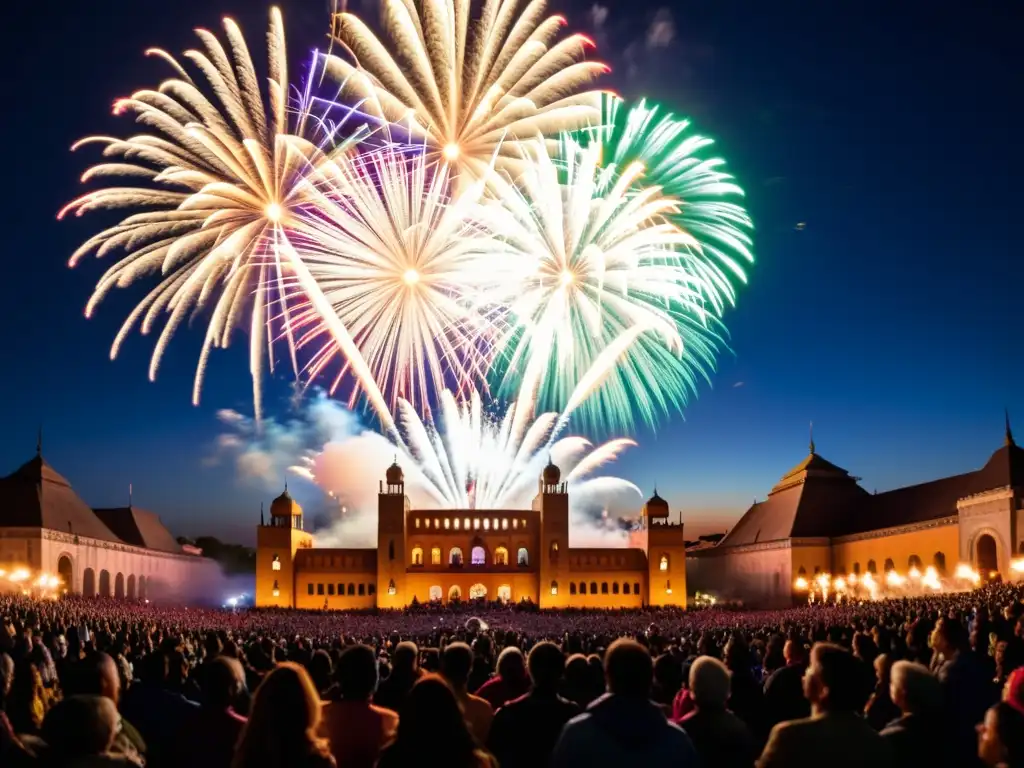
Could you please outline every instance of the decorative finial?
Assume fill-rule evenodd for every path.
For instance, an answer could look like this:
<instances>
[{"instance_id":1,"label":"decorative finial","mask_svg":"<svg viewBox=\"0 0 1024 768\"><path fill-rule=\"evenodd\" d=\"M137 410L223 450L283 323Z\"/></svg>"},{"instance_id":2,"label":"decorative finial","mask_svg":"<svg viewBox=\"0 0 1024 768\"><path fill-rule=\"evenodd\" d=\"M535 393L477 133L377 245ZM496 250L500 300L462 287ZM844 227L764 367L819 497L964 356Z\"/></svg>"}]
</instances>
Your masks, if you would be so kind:
<instances>
[{"instance_id":1,"label":"decorative finial","mask_svg":"<svg viewBox=\"0 0 1024 768\"><path fill-rule=\"evenodd\" d=\"M37 456L41 457L42 441L43 435L42 428L41 424L38 428L37 440L37 444L36 448L37 452Z\"/></svg>"},{"instance_id":2,"label":"decorative finial","mask_svg":"<svg viewBox=\"0 0 1024 768\"><path fill-rule=\"evenodd\" d=\"M810 453L813 454L816 452L815 444L813 436L813 421L811 421L809 427L809 434L810 438L809 447Z\"/></svg>"},{"instance_id":3,"label":"decorative finial","mask_svg":"<svg viewBox=\"0 0 1024 768\"><path fill-rule=\"evenodd\" d=\"M286 478L284 485L284 492L287 493L288 493L288 482Z\"/></svg>"},{"instance_id":4,"label":"decorative finial","mask_svg":"<svg viewBox=\"0 0 1024 768\"><path fill-rule=\"evenodd\" d=\"M131 508L132 506L132 498L133 492L132 483L129 483L129 497L128 502L129 500L128 507Z\"/></svg>"},{"instance_id":5,"label":"decorative finial","mask_svg":"<svg viewBox=\"0 0 1024 768\"><path fill-rule=\"evenodd\" d=\"M1004 408L1005 422L1005 445L1008 447L1014 447L1015 445L1014 439L1012 433L1008 411L1009 410Z\"/></svg>"},{"instance_id":6,"label":"decorative finial","mask_svg":"<svg viewBox=\"0 0 1024 768\"><path fill-rule=\"evenodd\" d=\"M262 501L261 500L260 521L260 526L264 526L265 522L264 521L264 505Z\"/></svg>"}]
</instances>

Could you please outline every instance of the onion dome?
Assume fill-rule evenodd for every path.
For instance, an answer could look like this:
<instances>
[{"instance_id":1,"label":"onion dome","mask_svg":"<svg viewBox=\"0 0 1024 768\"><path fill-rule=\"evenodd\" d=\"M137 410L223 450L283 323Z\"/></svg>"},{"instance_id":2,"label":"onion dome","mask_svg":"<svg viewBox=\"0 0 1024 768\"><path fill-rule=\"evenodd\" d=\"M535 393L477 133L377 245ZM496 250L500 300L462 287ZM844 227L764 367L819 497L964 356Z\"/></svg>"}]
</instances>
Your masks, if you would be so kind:
<instances>
[{"instance_id":1,"label":"onion dome","mask_svg":"<svg viewBox=\"0 0 1024 768\"><path fill-rule=\"evenodd\" d=\"M389 485L398 485L404 483L404 472L395 460L389 467L386 472L386 483Z\"/></svg>"},{"instance_id":2,"label":"onion dome","mask_svg":"<svg viewBox=\"0 0 1024 768\"><path fill-rule=\"evenodd\" d=\"M542 476L543 485L557 485L560 481L560 468L549 459L549 464L543 469Z\"/></svg>"},{"instance_id":3,"label":"onion dome","mask_svg":"<svg viewBox=\"0 0 1024 768\"><path fill-rule=\"evenodd\" d=\"M649 518L667 518L669 515L669 506L666 500L660 497L655 489L653 496L645 503L644 508Z\"/></svg>"},{"instance_id":4,"label":"onion dome","mask_svg":"<svg viewBox=\"0 0 1024 768\"><path fill-rule=\"evenodd\" d=\"M281 495L274 499L271 505L271 517L274 518L298 516L302 514L302 510L300 506L290 495L286 486Z\"/></svg>"}]
</instances>

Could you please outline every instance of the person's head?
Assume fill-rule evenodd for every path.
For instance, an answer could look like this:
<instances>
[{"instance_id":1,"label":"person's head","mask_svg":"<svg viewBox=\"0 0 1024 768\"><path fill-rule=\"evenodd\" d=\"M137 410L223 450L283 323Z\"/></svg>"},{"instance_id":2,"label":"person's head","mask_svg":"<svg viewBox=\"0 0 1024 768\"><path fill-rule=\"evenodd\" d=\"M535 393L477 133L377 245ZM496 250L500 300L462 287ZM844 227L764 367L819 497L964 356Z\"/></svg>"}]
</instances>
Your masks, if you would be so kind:
<instances>
[{"instance_id":1,"label":"person's head","mask_svg":"<svg viewBox=\"0 0 1024 768\"><path fill-rule=\"evenodd\" d=\"M49 748L55 764L61 764L72 759L103 754L110 749L120 728L120 717L112 700L107 697L91 695L78 695L69 697L56 704L47 714L43 722L41 736Z\"/></svg>"},{"instance_id":2,"label":"person's head","mask_svg":"<svg viewBox=\"0 0 1024 768\"><path fill-rule=\"evenodd\" d=\"M10 691L13 683L15 666L11 657L5 653L0 653L0 703L3 702Z\"/></svg>"},{"instance_id":3,"label":"person's head","mask_svg":"<svg viewBox=\"0 0 1024 768\"><path fill-rule=\"evenodd\" d=\"M76 665L74 693L85 695L93 695L106 697L118 705L121 689L121 681L117 666L112 657L103 652L95 652L87 656Z\"/></svg>"},{"instance_id":4,"label":"person's head","mask_svg":"<svg viewBox=\"0 0 1024 768\"><path fill-rule=\"evenodd\" d=\"M269 672L255 691L248 718L236 750L234 766L266 765L286 765L298 755L327 751L324 743L315 736L321 717L321 702L311 678L303 667L290 661L278 665Z\"/></svg>"},{"instance_id":5,"label":"person's head","mask_svg":"<svg viewBox=\"0 0 1024 768\"><path fill-rule=\"evenodd\" d=\"M699 709L710 710L725 710L730 691L730 672L723 662L711 657L703 656L696 659L690 667L689 680L689 689L695 703Z\"/></svg>"},{"instance_id":6,"label":"person's head","mask_svg":"<svg viewBox=\"0 0 1024 768\"><path fill-rule=\"evenodd\" d=\"M398 644L395 648L392 658L392 674L400 673L411 674L418 668L419 649L415 643L409 641L405 641Z\"/></svg>"},{"instance_id":7,"label":"person's head","mask_svg":"<svg viewBox=\"0 0 1024 768\"><path fill-rule=\"evenodd\" d=\"M790 638L786 641L784 646L783 653L785 660L787 664L802 664L806 662L806 652L802 641Z\"/></svg>"},{"instance_id":8,"label":"person's head","mask_svg":"<svg viewBox=\"0 0 1024 768\"><path fill-rule=\"evenodd\" d=\"M457 642L447 646L442 653L440 668L441 674L456 691L464 690L466 686L473 662L473 653L470 647L465 643Z\"/></svg>"},{"instance_id":9,"label":"person's head","mask_svg":"<svg viewBox=\"0 0 1024 768\"><path fill-rule=\"evenodd\" d=\"M208 705L213 709L224 710L232 706L245 690L245 675L242 665L235 659L222 654L210 661L206 662L207 673L203 679L203 694Z\"/></svg>"},{"instance_id":10,"label":"person's head","mask_svg":"<svg viewBox=\"0 0 1024 768\"><path fill-rule=\"evenodd\" d=\"M1016 766L1024 763L1024 713L1004 700L987 710L983 723L977 726L978 738L978 755L985 765L994 768L998 766Z\"/></svg>"},{"instance_id":11,"label":"person's head","mask_svg":"<svg viewBox=\"0 0 1024 768\"><path fill-rule=\"evenodd\" d=\"M965 629L959 621L942 616L937 622L931 636L931 645L937 651L947 657L965 648L967 644L967 634Z\"/></svg>"},{"instance_id":12,"label":"person's head","mask_svg":"<svg viewBox=\"0 0 1024 768\"><path fill-rule=\"evenodd\" d=\"M553 692L557 687L565 669L565 656L555 643L545 641L537 644L530 651L528 658L528 665L529 673L534 689L544 692Z\"/></svg>"},{"instance_id":13,"label":"person's head","mask_svg":"<svg viewBox=\"0 0 1024 768\"><path fill-rule=\"evenodd\" d=\"M643 698L649 697L653 679L653 664L649 651L643 646L635 641L627 639L619 639L612 643L605 655L604 671L607 688L610 693L623 696Z\"/></svg>"},{"instance_id":14,"label":"person's head","mask_svg":"<svg viewBox=\"0 0 1024 768\"><path fill-rule=\"evenodd\" d=\"M942 705L942 693L939 681L924 665L908 661L897 661L892 665L891 672L890 694L893 701L900 709L903 714L932 714Z\"/></svg>"},{"instance_id":15,"label":"person's head","mask_svg":"<svg viewBox=\"0 0 1024 768\"><path fill-rule=\"evenodd\" d=\"M319 692L323 692L329 687L333 668L332 661L330 656L326 650L319 649L313 653L308 666L308 670Z\"/></svg>"},{"instance_id":16,"label":"person's head","mask_svg":"<svg viewBox=\"0 0 1024 768\"><path fill-rule=\"evenodd\" d=\"M830 643L817 643L811 650L809 665L804 675L803 686L805 696L816 710L833 712L858 710L863 706L865 697L862 674L859 660L855 659L850 652L840 646Z\"/></svg>"},{"instance_id":17,"label":"person's head","mask_svg":"<svg viewBox=\"0 0 1024 768\"><path fill-rule=\"evenodd\" d=\"M426 752L428 764L440 764L439 754L445 756L443 762L450 764L467 764L477 745L467 726L464 712L454 691L445 679L437 675L426 675L413 685L399 713L399 722L394 745L404 754L422 759Z\"/></svg>"},{"instance_id":18,"label":"person's head","mask_svg":"<svg viewBox=\"0 0 1024 768\"><path fill-rule=\"evenodd\" d=\"M521 680L526 677L526 663L522 653L517 647L506 647L501 652L498 657L496 668L498 673L503 679L514 680Z\"/></svg>"},{"instance_id":19,"label":"person's head","mask_svg":"<svg viewBox=\"0 0 1024 768\"><path fill-rule=\"evenodd\" d=\"M876 679L879 685L883 686L888 689L891 677L891 670L893 663L892 657L888 654L881 653L877 655L874 659L873 663Z\"/></svg>"},{"instance_id":20,"label":"person's head","mask_svg":"<svg viewBox=\"0 0 1024 768\"><path fill-rule=\"evenodd\" d=\"M346 648L339 658L335 671L335 676L337 680L342 698L346 700L368 702L376 690L378 683L378 666L373 650L365 645L355 645Z\"/></svg>"}]
</instances>

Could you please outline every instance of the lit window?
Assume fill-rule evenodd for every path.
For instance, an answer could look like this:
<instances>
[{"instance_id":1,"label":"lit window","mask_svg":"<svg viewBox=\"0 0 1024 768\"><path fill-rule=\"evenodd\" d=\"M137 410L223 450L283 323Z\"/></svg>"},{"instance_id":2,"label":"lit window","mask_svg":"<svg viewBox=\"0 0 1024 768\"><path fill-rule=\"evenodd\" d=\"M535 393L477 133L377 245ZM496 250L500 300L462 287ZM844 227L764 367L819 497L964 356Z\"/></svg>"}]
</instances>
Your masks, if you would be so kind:
<instances>
[{"instance_id":1,"label":"lit window","mask_svg":"<svg viewBox=\"0 0 1024 768\"><path fill-rule=\"evenodd\" d=\"M550 591L551 595L558 595L558 586L557 581L552 581L550 587Z\"/></svg>"},{"instance_id":2,"label":"lit window","mask_svg":"<svg viewBox=\"0 0 1024 768\"><path fill-rule=\"evenodd\" d=\"M462 550L458 547L454 547L450 550L449 559L449 564L453 566L461 566L463 561Z\"/></svg>"},{"instance_id":3,"label":"lit window","mask_svg":"<svg viewBox=\"0 0 1024 768\"><path fill-rule=\"evenodd\" d=\"M502 519L501 522L501 526L502 530L507 530L508 528L508 519Z\"/></svg>"},{"instance_id":4,"label":"lit window","mask_svg":"<svg viewBox=\"0 0 1024 768\"><path fill-rule=\"evenodd\" d=\"M527 523L526 519L523 519L521 522L521 526L524 528L528 527L527 526Z\"/></svg>"},{"instance_id":5,"label":"lit window","mask_svg":"<svg viewBox=\"0 0 1024 768\"><path fill-rule=\"evenodd\" d=\"M517 561L519 566L523 567L528 566L528 553L526 548L522 547L518 549L517 556Z\"/></svg>"},{"instance_id":6,"label":"lit window","mask_svg":"<svg viewBox=\"0 0 1024 768\"><path fill-rule=\"evenodd\" d=\"M434 520L434 527L435 529L440 528L440 520L436 518ZM444 526L447 527L447 526L448 525Z\"/></svg>"},{"instance_id":7,"label":"lit window","mask_svg":"<svg viewBox=\"0 0 1024 768\"><path fill-rule=\"evenodd\" d=\"M671 588L670 581L666 581L666 586L665 590L666 594L672 594L672 590Z\"/></svg>"},{"instance_id":8,"label":"lit window","mask_svg":"<svg viewBox=\"0 0 1024 768\"><path fill-rule=\"evenodd\" d=\"M500 546L495 549L494 556L494 564L497 565L504 566L508 564L508 551L504 546Z\"/></svg>"},{"instance_id":9,"label":"lit window","mask_svg":"<svg viewBox=\"0 0 1024 768\"><path fill-rule=\"evenodd\" d=\"M486 531L490 530L490 520L485 518L483 521L483 529Z\"/></svg>"},{"instance_id":10,"label":"lit window","mask_svg":"<svg viewBox=\"0 0 1024 768\"><path fill-rule=\"evenodd\" d=\"M517 529L518 527L518 519L513 519L513 521L512 525L513 529Z\"/></svg>"},{"instance_id":11,"label":"lit window","mask_svg":"<svg viewBox=\"0 0 1024 768\"><path fill-rule=\"evenodd\" d=\"M423 552L422 548L418 547L414 547L412 551L412 564L415 566L423 566Z\"/></svg>"},{"instance_id":12,"label":"lit window","mask_svg":"<svg viewBox=\"0 0 1024 768\"><path fill-rule=\"evenodd\" d=\"M486 565L486 554L484 548L480 546L472 547L471 554L471 565Z\"/></svg>"},{"instance_id":13,"label":"lit window","mask_svg":"<svg viewBox=\"0 0 1024 768\"><path fill-rule=\"evenodd\" d=\"M395 595L397 591L396 586L394 580L390 580L388 587L388 595Z\"/></svg>"},{"instance_id":14,"label":"lit window","mask_svg":"<svg viewBox=\"0 0 1024 768\"><path fill-rule=\"evenodd\" d=\"M420 520L418 517L415 521L415 527L418 528L420 527Z\"/></svg>"},{"instance_id":15,"label":"lit window","mask_svg":"<svg viewBox=\"0 0 1024 768\"><path fill-rule=\"evenodd\" d=\"M278 555L274 554L272 562L272 570L277 571L281 571L281 563Z\"/></svg>"},{"instance_id":16,"label":"lit window","mask_svg":"<svg viewBox=\"0 0 1024 768\"><path fill-rule=\"evenodd\" d=\"M280 593L279 589L273 589L272 592L272 596L275 597L279 597Z\"/></svg>"},{"instance_id":17,"label":"lit window","mask_svg":"<svg viewBox=\"0 0 1024 768\"><path fill-rule=\"evenodd\" d=\"M474 518L472 522L472 526L474 530L479 530L480 526L480 521L478 518Z\"/></svg>"},{"instance_id":18,"label":"lit window","mask_svg":"<svg viewBox=\"0 0 1024 768\"><path fill-rule=\"evenodd\" d=\"M498 530L499 526L499 522L497 518L494 518L492 522L492 526L494 530Z\"/></svg>"},{"instance_id":19,"label":"lit window","mask_svg":"<svg viewBox=\"0 0 1024 768\"><path fill-rule=\"evenodd\" d=\"M454 521L454 529L459 531L460 527L460 521L457 517Z\"/></svg>"},{"instance_id":20,"label":"lit window","mask_svg":"<svg viewBox=\"0 0 1024 768\"><path fill-rule=\"evenodd\" d=\"M663 554L660 559L659 567L660 571L664 572L669 570L669 559L667 554Z\"/></svg>"},{"instance_id":21,"label":"lit window","mask_svg":"<svg viewBox=\"0 0 1024 768\"><path fill-rule=\"evenodd\" d=\"M431 565L441 565L441 549L437 547L433 547L431 551Z\"/></svg>"},{"instance_id":22,"label":"lit window","mask_svg":"<svg viewBox=\"0 0 1024 768\"><path fill-rule=\"evenodd\" d=\"M426 528L430 528L431 521L428 517L424 522Z\"/></svg>"},{"instance_id":23,"label":"lit window","mask_svg":"<svg viewBox=\"0 0 1024 768\"><path fill-rule=\"evenodd\" d=\"M464 522L464 526L465 530L470 530L471 526L471 523L469 518L465 518Z\"/></svg>"}]
</instances>

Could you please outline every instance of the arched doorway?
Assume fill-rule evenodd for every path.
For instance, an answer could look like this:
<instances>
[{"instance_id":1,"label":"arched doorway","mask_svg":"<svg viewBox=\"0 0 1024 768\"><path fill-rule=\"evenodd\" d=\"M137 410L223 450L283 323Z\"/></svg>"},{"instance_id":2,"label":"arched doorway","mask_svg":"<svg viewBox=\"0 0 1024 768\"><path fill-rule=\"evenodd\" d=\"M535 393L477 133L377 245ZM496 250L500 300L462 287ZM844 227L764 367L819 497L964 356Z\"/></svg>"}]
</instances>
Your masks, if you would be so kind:
<instances>
[{"instance_id":1,"label":"arched doorway","mask_svg":"<svg viewBox=\"0 0 1024 768\"><path fill-rule=\"evenodd\" d=\"M82 592L85 597L96 597L96 582L95 571L91 568L86 568L83 573L83 581Z\"/></svg>"},{"instance_id":2,"label":"arched doorway","mask_svg":"<svg viewBox=\"0 0 1024 768\"><path fill-rule=\"evenodd\" d=\"M99 578L99 595L103 597L111 597L111 580L109 571L105 570L101 570Z\"/></svg>"},{"instance_id":3,"label":"arched doorway","mask_svg":"<svg viewBox=\"0 0 1024 768\"><path fill-rule=\"evenodd\" d=\"M502 585L497 588L497 596L500 601L505 602L510 602L512 597L511 588L509 585Z\"/></svg>"},{"instance_id":4,"label":"arched doorway","mask_svg":"<svg viewBox=\"0 0 1024 768\"><path fill-rule=\"evenodd\" d=\"M460 601L462 597L461 589L458 585L454 585L450 587L448 594L448 599L451 603L451 601Z\"/></svg>"},{"instance_id":5,"label":"arched doorway","mask_svg":"<svg viewBox=\"0 0 1024 768\"><path fill-rule=\"evenodd\" d=\"M114 596L122 600L125 596L125 581L123 573L117 573L115 579Z\"/></svg>"},{"instance_id":6,"label":"arched doorway","mask_svg":"<svg viewBox=\"0 0 1024 768\"><path fill-rule=\"evenodd\" d=\"M145 576L138 576L138 597L141 599L145 599L147 596L147 580Z\"/></svg>"},{"instance_id":7,"label":"arched doorway","mask_svg":"<svg viewBox=\"0 0 1024 768\"><path fill-rule=\"evenodd\" d=\"M978 537L976 544L976 559L977 569L983 578L988 578L990 573L998 571L998 562L996 541L992 535L985 533Z\"/></svg>"},{"instance_id":8,"label":"arched doorway","mask_svg":"<svg viewBox=\"0 0 1024 768\"><path fill-rule=\"evenodd\" d=\"M75 591L73 580L73 565L70 557L66 555L62 555L58 560L57 567L58 576L61 582L59 587L60 591L73 593Z\"/></svg>"},{"instance_id":9,"label":"arched doorway","mask_svg":"<svg viewBox=\"0 0 1024 768\"><path fill-rule=\"evenodd\" d=\"M136 578L134 574L128 576L127 583L127 597L133 600L136 596Z\"/></svg>"},{"instance_id":10,"label":"arched doorway","mask_svg":"<svg viewBox=\"0 0 1024 768\"><path fill-rule=\"evenodd\" d=\"M441 601L443 593L441 586L438 585L429 587L429 601Z\"/></svg>"},{"instance_id":11,"label":"arched doorway","mask_svg":"<svg viewBox=\"0 0 1024 768\"><path fill-rule=\"evenodd\" d=\"M469 595L470 599L484 599L487 595L487 588L482 584L478 583L470 586Z\"/></svg>"}]
</instances>

